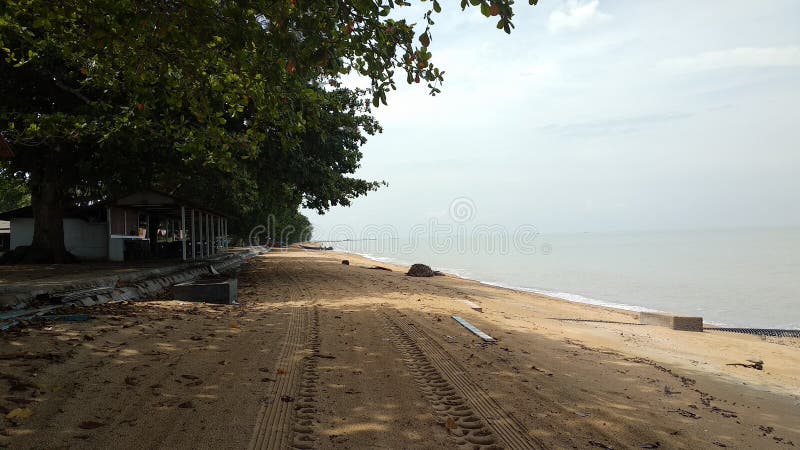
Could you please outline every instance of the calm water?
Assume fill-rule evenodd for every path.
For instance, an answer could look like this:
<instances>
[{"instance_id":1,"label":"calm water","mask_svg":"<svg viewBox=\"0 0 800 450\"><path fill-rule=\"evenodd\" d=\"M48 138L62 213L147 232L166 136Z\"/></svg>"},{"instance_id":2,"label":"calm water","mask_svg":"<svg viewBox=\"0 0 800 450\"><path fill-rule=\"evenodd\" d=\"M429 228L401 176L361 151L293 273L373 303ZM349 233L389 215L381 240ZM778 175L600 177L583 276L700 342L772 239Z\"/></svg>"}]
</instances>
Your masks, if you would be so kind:
<instances>
[{"instance_id":1,"label":"calm water","mask_svg":"<svg viewBox=\"0 0 800 450\"><path fill-rule=\"evenodd\" d=\"M703 316L707 322L736 326L783 328L800 328L800 228L792 229L750 230L557 234L541 234L533 240L534 245L515 245L502 237L457 239L444 246L441 237L435 242L425 238L413 240L391 239L332 244L339 250L354 252L379 260L407 264L421 262L454 274L491 284L538 292L574 301L620 307L635 310L648 309Z\"/></svg>"}]
</instances>

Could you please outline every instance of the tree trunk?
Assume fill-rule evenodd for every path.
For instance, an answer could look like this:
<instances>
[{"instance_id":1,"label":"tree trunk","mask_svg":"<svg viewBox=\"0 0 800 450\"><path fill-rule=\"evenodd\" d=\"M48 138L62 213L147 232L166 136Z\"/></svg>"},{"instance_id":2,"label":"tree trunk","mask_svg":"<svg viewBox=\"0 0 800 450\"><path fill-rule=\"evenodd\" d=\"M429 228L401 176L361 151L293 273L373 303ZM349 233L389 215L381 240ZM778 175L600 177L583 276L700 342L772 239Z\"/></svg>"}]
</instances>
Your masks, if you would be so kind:
<instances>
[{"instance_id":1,"label":"tree trunk","mask_svg":"<svg viewBox=\"0 0 800 450\"><path fill-rule=\"evenodd\" d=\"M34 222L34 232L31 246L25 256L25 262L42 263L64 263L66 258L63 224L65 197L65 189L58 165L45 163L32 171L30 180L31 198Z\"/></svg>"}]
</instances>

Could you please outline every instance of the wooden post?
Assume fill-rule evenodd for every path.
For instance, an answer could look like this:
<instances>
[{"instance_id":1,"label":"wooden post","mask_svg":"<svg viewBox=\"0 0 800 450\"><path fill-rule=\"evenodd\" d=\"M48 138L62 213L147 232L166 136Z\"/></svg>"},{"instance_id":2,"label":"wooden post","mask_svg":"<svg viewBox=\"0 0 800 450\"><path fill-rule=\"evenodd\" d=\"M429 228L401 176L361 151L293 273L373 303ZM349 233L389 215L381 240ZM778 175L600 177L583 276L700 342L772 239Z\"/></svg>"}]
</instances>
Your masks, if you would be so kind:
<instances>
[{"instance_id":1,"label":"wooden post","mask_svg":"<svg viewBox=\"0 0 800 450\"><path fill-rule=\"evenodd\" d=\"M192 208L191 213L191 240L192 256L192 260L196 260L196 247L195 224L195 210L196 209Z\"/></svg>"},{"instance_id":2,"label":"wooden post","mask_svg":"<svg viewBox=\"0 0 800 450\"><path fill-rule=\"evenodd\" d=\"M198 214L198 228L199 239L198 241L199 253L201 260L204 256L204 234L203 217L203 213L201 210Z\"/></svg>"},{"instance_id":3,"label":"wooden post","mask_svg":"<svg viewBox=\"0 0 800 450\"><path fill-rule=\"evenodd\" d=\"M112 221L111 223L112 218L111 207L107 207L107 219L108 225L107 248L107 259L111 260L110 259L111 254L112 228Z\"/></svg>"},{"instance_id":4,"label":"wooden post","mask_svg":"<svg viewBox=\"0 0 800 450\"><path fill-rule=\"evenodd\" d=\"M185 207L181 205L181 228L182 250L182 260L185 261L187 260L187 239L185 213Z\"/></svg>"}]
</instances>

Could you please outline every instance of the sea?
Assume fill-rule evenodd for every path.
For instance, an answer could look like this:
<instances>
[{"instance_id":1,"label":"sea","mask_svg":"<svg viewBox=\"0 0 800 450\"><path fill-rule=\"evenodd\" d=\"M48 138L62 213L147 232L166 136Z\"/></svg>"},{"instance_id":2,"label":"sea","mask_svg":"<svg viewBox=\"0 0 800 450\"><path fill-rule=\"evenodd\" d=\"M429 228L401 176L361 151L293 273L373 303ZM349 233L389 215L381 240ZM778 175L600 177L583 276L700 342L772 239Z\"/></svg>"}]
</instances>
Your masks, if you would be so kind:
<instances>
[{"instance_id":1,"label":"sea","mask_svg":"<svg viewBox=\"0 0 800 450\"><path fill-rule=\"evenodd\" d=\"M386 237L327 243L336 250L355 253L377 261L402 264L424 263L444 272L490 285L537 293L575 302L639 311L660 311L700 316L708 323L721 326L792 329L800 329L800 228L764 229L558 233L493 233L482 230L444 235L408 238Z\"/></svg>"}]
</instances>

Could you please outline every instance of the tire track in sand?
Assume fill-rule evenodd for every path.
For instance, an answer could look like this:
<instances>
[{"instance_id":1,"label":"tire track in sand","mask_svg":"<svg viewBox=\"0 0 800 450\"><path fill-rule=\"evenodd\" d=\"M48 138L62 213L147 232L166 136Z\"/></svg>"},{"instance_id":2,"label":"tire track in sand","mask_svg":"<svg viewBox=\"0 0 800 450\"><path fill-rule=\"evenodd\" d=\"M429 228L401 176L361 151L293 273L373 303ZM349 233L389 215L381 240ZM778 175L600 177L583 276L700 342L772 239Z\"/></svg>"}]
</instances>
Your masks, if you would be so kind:
<instances>
[{"instance_id":1,"label":"tire track in sand","mask_svg":"<svg viewBox=\"0 0 800 450\"><path fill-rule=\"evenodd\" d=\"M282 348L275 365L275 380L266 400L260 409L248 448L252 450L260 449L269 450L276 450L290 448L293 424L296 416L294 412L294 393L303 375L303 365L299 353L303 350L308 322L308 313L305 305L299 306L290 306L290 310L286 334ZM290 282L288 302L294 303L302 301L303 288L297 278L288 273L284 273Z\"/></svg>"},{"instance_id":2,"label":"tire track in sand","mask_svg":"<svg viewBox=\"0 0 800 450\"><path fill-rule=\"evenodd\" d=\"M297 402L294 407L293 424L293 447L299 449L310 449L315 448L314 431L314 420L316 419L318 390L317 385L319 374L317 368L317 359L319 355L320 344L319 331L319 311L315 305L311 318L308 340L306 347L310 353L305 356L302 361L301 379Z\"/></svg>"},{"instance_id":3,"label":"tire track in sand","mask_svg":"<svg viewBox=\"0 0 800 450\"><path fill-rule=\"evenodd\" d=\"M504 409L487 393L467 376L467 371L415 323L406 317L396 320L384 311L383 316L389 326L394 342L406 357L407 366L428 398L437 414L446 421L446 426L460 446L473 449L507 448L514 449L544 449L545 445L528 433L526 427Z\"/></svg>"}]
</instances>

